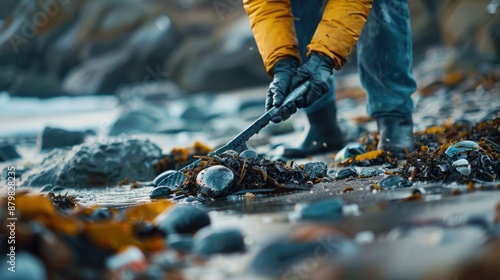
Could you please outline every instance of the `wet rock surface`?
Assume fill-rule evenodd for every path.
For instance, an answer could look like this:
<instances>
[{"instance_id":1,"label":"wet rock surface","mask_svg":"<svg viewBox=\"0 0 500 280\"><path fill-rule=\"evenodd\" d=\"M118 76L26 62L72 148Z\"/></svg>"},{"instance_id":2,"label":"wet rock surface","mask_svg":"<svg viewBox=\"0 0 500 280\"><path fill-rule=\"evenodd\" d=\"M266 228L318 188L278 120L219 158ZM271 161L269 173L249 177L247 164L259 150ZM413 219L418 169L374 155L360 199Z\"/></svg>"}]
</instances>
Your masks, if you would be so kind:
<instances>
[{"instance_id":1,"label":"wet rock surface","mask_svg":"<svg viewBox=\"0 0 500 280\"><path fill-rule=\"evenodd\" d=\"M40 166L29 171L22 177L22 184L26 186L42 186L46 184L51 184L60 186L79 187L96 187L113 185L126 178L130 180L145 181L153 179L158 172L154 169L154 165L161 157L161 150L153 143L136 139L117 139L104 142L85 143L74 147L70 150L57 149L51 152L45 157Z\"/></svg>"}]
</instances>

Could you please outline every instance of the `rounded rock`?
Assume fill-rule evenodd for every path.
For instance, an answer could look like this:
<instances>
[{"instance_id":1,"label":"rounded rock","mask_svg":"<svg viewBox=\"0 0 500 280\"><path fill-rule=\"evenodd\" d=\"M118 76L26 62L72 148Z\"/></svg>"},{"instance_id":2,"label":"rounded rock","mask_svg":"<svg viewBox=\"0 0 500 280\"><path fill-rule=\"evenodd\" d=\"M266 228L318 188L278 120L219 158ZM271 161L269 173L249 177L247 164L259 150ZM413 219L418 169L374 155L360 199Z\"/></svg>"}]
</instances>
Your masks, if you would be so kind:
<instances>
[{"instance_id":1,"label":"rounded rock","mask_svg":"<svg viewBox=\"0 0 500 280\"><path fill-rule=\"evenodd\" d=\"M335 177L337 179L344 179L353 176L357 176L357 174L355 170L353 168L349 167L344 167L346 168L342 168L336 172Z\"/></svg>"},{"instance_id":2,"label":"rounded rock","mask_svg":"<svg viewBox=\"0 0 500 280\"><path fill-rule=\"evenodd\" d=\"M391 175L381 181L379 184L382 188L389 189L394 189L399 187L400 182L404 181L403 180L403 178L399 176Z\"/></svg>"},{"instance_id":3,"label":"rounded rock","mask_svg":"<svg viewBox=\"0 0 500 280\"><path fill-rule=\"evenodd\" d=\"M257 159L258 157L258 155L256 151L252 150L244 150L244 151L240 153L239 157L249 159Z\"/></svg>"},{"instance_id":4,"label":"rounded rock","mask_svg":"<svg viewBox=\"0 0 500 280\"><path fill-rule=\"evenodd\" d=\"M190 252L192 248L193 244L193 239L190 235L182 234L171 234L167 236L167 245L168 249L172 249L185 252Z\"/></svg>"},{"instance_id":5,"label":"rounded rock","mask_svg":"<svg viewBox=\"0 0 500 280\"><path fill-rule=\"evenodd\" d=\"M207 212L200 208L193 206L176 206L171 209L168 209L165 213L160 215L165 216L158 223L158 228L169 234L192 234L196 232L200 229L211 224L210 218L207 213Z\"/></svg>"},{"instance_id":6,"label":"rounded rock","mask_svg":"<svg viewBox=\"0 0 500 280\"><path fill-rule=\"evenodd\" d=\"M172 191L170 188L163 186L159 186L161 187L157 187L152 191L151 191L149 195L151 199L163 199L168 198L172 195Z\"/></svg>"},{"instance_id":7,"label":"rounded rock","mask_svg":"<svg viewBox=\"0 0 500 280\"><path fill-rule=\"evenodd\" d=\"M175 170L169 170L165 171L160 174L153 180L153 184L154 186L158 186L165 178L176 172Z\"/></svg>"},{"instance_id":8,"label":"rounded rock","mask_svg":"<svg viewBox=\"0 0 500 280\"><path fill-rule=\"evenodd\" d=\"M342 211L344 203L342 199L330 199L311 203L297 204L295 211L298 212L298 218L302 220L334 220L342 217Z\"/></svg>"},{"instance_id":9,"label":"rounded rock","mask_svg":"<svg viewBox=\"0 0 500 280\"><path fill-rule=\"evenodd\" d=\"M203 170L197 175L196 182L199 188L201 193L206 196L212 198L216 198L224 196L230 193L234 184L235 178L235 174L228 168L224 166L213 166Z\"/></svg>"},{"instance_id":10,"label":"rounded rock","mask_svg":"<svg viewBox=\"0 0 500 280\"><path fill-rule=\"evenodd\" d=\"M210 256L215 254L219 254L240 253L245 252L245 248L244 237L240 231L236 229L228 229L214 230L210 228L205 228L207 229L200 230L194 237L193 251L197 254L203 256Z\"/></svg>"}]
</instances>

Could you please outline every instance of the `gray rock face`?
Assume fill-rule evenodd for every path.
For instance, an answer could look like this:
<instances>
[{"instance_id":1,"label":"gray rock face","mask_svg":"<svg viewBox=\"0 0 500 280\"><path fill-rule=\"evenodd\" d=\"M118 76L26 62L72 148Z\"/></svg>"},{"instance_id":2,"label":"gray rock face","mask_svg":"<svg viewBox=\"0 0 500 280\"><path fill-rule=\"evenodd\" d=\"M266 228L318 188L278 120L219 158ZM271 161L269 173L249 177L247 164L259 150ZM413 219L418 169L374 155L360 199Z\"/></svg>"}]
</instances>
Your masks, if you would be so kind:
<instances>
[{"instance_id":1,"label":"gray rock face","mask_svg":"<svg viewBox=\"0 0 500 280\"><path fill-rule=\"evenodd\" d=\"M40 166L27 172L23 177L22 185L29 186L42 186L49 183L55 185L71 187L95 187L112 185L126 178L139 181L152 180L156 174L154 164L161 156L161 149L154 144L147 140L129 139L111 139L105 142L85 143L74 147L70 150L57 149L49 153L43 161Z\"/></svg>"},{"instance_id":2,"label":"gray rock face","mask_svg":"<svg viewBox=\"0 0 500 280\"><path fill-rule=\"evenodd\" d=\"M85 138L85 133L78 131L70 131L58 128L46 127L43 131L39 139L40 145L40 149L45 150L62 147L72 146L80 144L84 142Z\"/></svg>"},{"instance_id":3,"label":"gray rock face","mask_svg":"<svg viewBox=\"0 0 500 280\"><path fill-rule=\"evenodd\" d=\"M326 163L322 162L309 162L311 163L306 163L303 168L305 173L309 175L311 179L312 178L322 178L326 176L327 174L328 167Z\"/></svg>"},{"instance_id":4,"label":"gray rock face","mask_svg":"<svg viewBox=\"0 0 500 280\"><path fill-rule=\"evenodd\" d=\"M198 175L196 179L197 184L199 187L202 194L208 197L215 198L223 196L230 192L235 180L235 176L233 172L228 168L223 166L213 166L201 171Z\"/></svg>"}]
</instances>

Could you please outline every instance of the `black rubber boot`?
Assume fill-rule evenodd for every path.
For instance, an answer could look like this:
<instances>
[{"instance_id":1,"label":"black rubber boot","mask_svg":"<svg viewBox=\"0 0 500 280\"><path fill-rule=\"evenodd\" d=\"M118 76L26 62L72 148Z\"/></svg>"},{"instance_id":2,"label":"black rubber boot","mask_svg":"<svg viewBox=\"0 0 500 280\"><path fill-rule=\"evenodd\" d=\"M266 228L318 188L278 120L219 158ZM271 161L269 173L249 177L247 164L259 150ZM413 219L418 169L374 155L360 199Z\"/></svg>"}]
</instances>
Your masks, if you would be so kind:
<instances>
[{"instance_id":1,"label":"black rubber boot","mask_svg":"<svg viewBox=\"0 0 500 280\"><path fill-rule=\"evenodd\" d=\"M298 145L289 147L284 147L281 156L285 158L305 158L312 155L334 151L341 149L344 145L344 139L341 131L338 125L336 117L337 110L334 101L332 103L317 111L307 114L309 125L305 130L303 135Z\"/></svg>"},{"instance_id":2,"label":"black rubber boot","mask_svg":"<svg viewBox=\"0 0 500 280\"><path fill-rule=\"evenodd\" d=\"M413 125L412 116L411 115L404 115L396 117L381 117L376 119L378 128L379 138L378 148L390 152L394 156L401 159L406 158L406 155L414 150Z\"/></svg>"}]
</instances>

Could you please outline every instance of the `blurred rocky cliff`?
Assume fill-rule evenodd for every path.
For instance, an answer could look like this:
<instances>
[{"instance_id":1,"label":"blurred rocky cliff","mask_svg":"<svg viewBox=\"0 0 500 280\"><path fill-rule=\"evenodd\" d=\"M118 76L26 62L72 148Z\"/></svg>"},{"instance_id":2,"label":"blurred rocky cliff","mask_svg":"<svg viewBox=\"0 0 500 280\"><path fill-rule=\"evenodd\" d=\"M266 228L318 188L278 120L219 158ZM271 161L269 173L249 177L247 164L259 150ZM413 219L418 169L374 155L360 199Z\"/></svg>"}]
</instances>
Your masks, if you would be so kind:
<instances>
[{"instance_id":1,"label":"blurred rocky cliff","mask_svg":"<svg viewBox=\"0 0 500 280\"><path fill-rule=\"evenodd\" d=\"M175 94L205 91L221 91L268 83L269 79L265 73L240 0L11 0L1 0L0 5L0 91L7 91L12 95L46 97L64 95L109 94L119 91L143 91L166 94ZM489 61L496 61L496 53L500 51L500 33L499 18L496 12L499 1L483 0L415 0L410 2L416 58L423 57L429 46L462 47L455 61L464 61L463 56L484 57ZM378 31L376 25L369 25L372 33ZM352 58L350 65L355 66Z\"/></svg>"}]
</instances>

